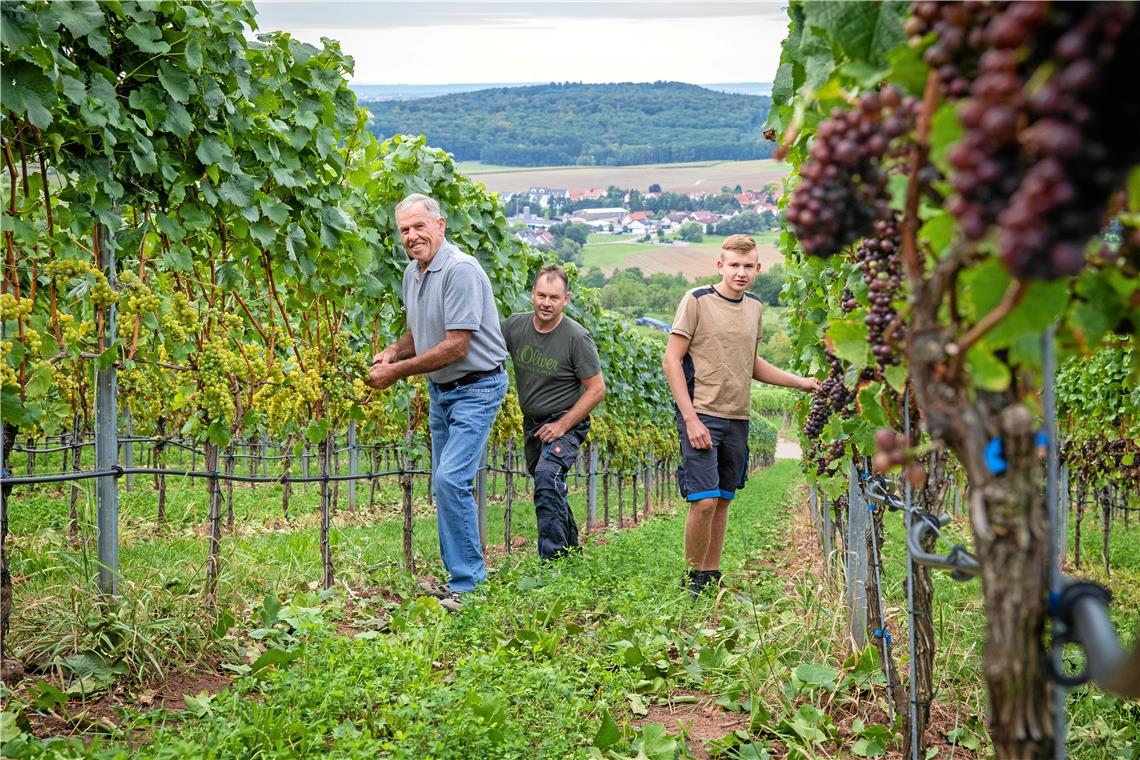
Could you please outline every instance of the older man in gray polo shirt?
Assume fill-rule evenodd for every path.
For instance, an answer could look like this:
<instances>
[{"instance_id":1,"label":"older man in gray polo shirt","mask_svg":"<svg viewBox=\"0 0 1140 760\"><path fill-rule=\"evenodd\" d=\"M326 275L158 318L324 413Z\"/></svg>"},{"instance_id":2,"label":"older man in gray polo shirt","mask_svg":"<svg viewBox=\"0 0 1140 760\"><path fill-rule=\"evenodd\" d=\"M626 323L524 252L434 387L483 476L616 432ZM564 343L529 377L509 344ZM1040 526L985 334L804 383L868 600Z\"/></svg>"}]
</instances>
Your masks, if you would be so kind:
<instances>
[{"instance_id":1,"label":"older man in gray polo shirt","mask_svg":"<svg viewBox=\"0 0 1140 760\"><path fill-rule=\"evenodd\" d=\"M440 553L451 583L436 594L447 609L455 611L462 606L461 596L486 578L472 485L479 459L508 386L503 364L507 354L489 280L475 258L462 252L445 238L446 224L438 203L428 196L413 193L394 209L398 230L409 259L402 284L409 331L374 357L369 385L383 390L404 377L425 373L429 380L429 422L432 438L432 487L437 509Z\"/></svg>"}]
</instances>

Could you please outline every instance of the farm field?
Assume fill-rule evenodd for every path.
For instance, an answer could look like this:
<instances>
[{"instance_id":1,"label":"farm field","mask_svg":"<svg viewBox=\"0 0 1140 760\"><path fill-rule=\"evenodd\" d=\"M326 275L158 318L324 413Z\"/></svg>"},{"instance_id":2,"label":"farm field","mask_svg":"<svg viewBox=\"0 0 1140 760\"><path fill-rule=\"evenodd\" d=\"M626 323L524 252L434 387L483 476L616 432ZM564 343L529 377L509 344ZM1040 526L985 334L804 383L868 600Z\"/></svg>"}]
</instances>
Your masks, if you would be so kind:
<instances>
[{"instance_id":1,"label":"farm field","mask_svg":"<svg viewBox=\"0 0 1140 760\"><path fill-rule=\"evenodd\" d=\"M622 240L609 235L592 235L582 251L583 267L597 266L608 275L619 269L639 267L645 275L657 273L680 274L691 280L716 274L715 261L719 255L724 236L708 236L700 243L639 243L630 237ZM757 241L761 268L766 269L783 261L783 256L775 246L775 232L754 236Z\"/></svg>"},{"instance_id":2,"label":"farm field","mask_svg":"<svg viewBox=\"0 0 1140 760\"><path fill-rule=\"evenodd\" d=\"M490 579L460 613L449 617L431 598L415 597L411 578L399 570L399 515L382 504L379 513L338 514L334 542L342 579L328 593L315 591L320 571L313 498L299 493L292 526L274 517L275 494L238 489L239 530L226 536L220 605L233 614L232 626L203 655L180 661L176 653L191 633L206 539L194 530L203 506L181 490L164 530L154 531L151 492L141 484L124 504L123 593L119 653L162 658L168 668L134 685L127 679L85 701L39 686L50 673L34 674L5 699L28 720L12 748L55 752L57 757L103 757L125 749L139 757L200 756L206 746L214 757L297 757L330 752L339 757L493 757L497 758L632 757L673 758L684 743L689 757L723 756L733 750L749 757L832 756L859 741L880 756L890 747L890 734L872 722L881 719L885 695L874 647L852 656L845 645L841 587L829 579L807 513L803 481L793 460L755 471L733 507L725 556L727 592L690 602L680 587L683 510L677 500L659 504L648 521L587 536L582 556L542 565L533 554L534 519L523 481L512 531L529 542L509 555L493 548ZM975 583L961 584L936 575L937 696L931 739L937 757L972 758L986 745L978 667L983 616ZM68 546L55 518L33 521L30 513L61 515L65 504L50 493L38 493L14 511L17 645L45 644L51 635L97 636L51 616L67 588L80 606L94 603L82 593L85 549ZM1135 736L1138 708L1079 688L1070 695L1072 758L1103 758ZM1110 581L1094 567L1083 571L1114 589L1117 626L1131 631L1140 620L1140 526L1113 526ZM884 547L885 588L891 626L905 626L904 558L901 517L890 515ZM417 499L416 546L424 572L437 571L433 520L422 496ZM501 535L502 503L490 510L491 535ZM571 499L581 521L585 518L583 493ZM1086 524L1088 549L1098 541L1095 524ZM961 516L950 532L966 529Z\"/></svg>"},{"instance_id":3,"label":"farm field","mask_svg":"<svg viewBox=\"0 0 1140 760\"><path fill-rule=\"evenodd\" d=\"M479 162L461 162L457 164L457 172L485 185L488 190L501 193L523 191L533 187L551 187L571 190L613 186L646 190L651 183L660 184L663 191L686 193L703 191L716 193L724 186L759 189L769 182L780 183L787 172L784 164L770 159L748 161L722 161L624 166L508 167L484 165Z\"/></svg>"}]
</instances>

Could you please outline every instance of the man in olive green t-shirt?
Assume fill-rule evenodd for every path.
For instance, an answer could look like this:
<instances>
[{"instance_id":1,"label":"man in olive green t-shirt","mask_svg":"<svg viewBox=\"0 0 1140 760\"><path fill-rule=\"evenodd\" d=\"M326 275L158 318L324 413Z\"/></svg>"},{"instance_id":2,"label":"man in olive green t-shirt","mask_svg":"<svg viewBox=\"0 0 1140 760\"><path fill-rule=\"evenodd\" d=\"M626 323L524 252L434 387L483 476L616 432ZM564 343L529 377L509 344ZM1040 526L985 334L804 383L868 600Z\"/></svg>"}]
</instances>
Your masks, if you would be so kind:
<instances>
[{"instance_id":1,"label":"man in olive green t-shirt","mask_svg":"<svg viewBox=\"0 0 1140 760\"><path fill-rule=\"evenodd\" d=\"M528 470L534 478L534 499L538 529L538 548L541 559L552 559L578 547L578 529L568 503L565 474L572 465L589 430L589 414L605 395L605 387L596 346L590 334L577 322L562 313L570 298L567 276L561 266L551 263L540 269L532 291L533 312L513 315L502 322L502 331L513 363L519 403L524 417L525 452Z\"/></svg>"},{"instance_id":2,"label":"man in olive green t-shirt","mask_svg":"<svg viewBox=\"0 0 1140 760\"><path fill-rule=\"evenodd\" d=\"M730 501L746 479L751 380L809 391L815 390L819 382L780 370L756 355L761 335L761 302L748 289L759 271L755 240L743 234L726 237L716 265L722 281L688 291L682 299L673 322L662 364L677 409L676 419L681 451L681 466L678 473L679 486L690 507L686 522L684 546L690 592L695 598L707 584L720 584L720 566Z\"/></svg>"}]
</instances>

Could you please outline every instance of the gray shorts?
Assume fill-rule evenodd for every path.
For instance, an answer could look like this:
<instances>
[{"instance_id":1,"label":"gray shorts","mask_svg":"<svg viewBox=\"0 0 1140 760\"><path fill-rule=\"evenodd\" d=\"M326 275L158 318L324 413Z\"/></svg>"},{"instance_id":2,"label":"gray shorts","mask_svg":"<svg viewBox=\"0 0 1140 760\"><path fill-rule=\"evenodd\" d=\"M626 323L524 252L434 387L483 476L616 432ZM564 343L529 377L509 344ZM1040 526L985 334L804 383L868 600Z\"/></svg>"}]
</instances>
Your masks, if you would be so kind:
<instances>
[{"instance_id":1,"label":"gray shorts","mask_svg":"<svg viewBox=\"0 0 1140 760\"><path fill-rule=\"evenodd\" d=\"M712 441L712 447L704 450L693 449L689 442L685 423L678 413L676 420L681 452L681 462L677 470L678 485L682 496L689 502L710 498L732 499L736 491L744 486L747 478L749 420L727 419L698 413L698 418L708 428Z\"/></svg>"}]
</instances>

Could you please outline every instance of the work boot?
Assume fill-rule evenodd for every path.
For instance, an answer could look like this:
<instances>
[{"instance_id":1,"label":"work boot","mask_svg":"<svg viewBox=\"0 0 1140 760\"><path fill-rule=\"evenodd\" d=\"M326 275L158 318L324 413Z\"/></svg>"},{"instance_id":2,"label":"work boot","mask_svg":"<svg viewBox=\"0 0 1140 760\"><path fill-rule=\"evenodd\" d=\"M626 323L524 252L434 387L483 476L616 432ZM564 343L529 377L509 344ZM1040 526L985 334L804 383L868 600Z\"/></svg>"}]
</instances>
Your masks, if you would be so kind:
<instances>
[{"instance_id":1,"label":"work boot","mask_svg":"<svg viewBox=\"0 0 1140 760\"><path fill-rule=\"evenodd\" d=\"M708 583L708 579L706 571L698 570L690 570L688 573L687 589L692 600L696 600L699 596L704 587Z\"/></svg>"},{"instance_id":2,"label":"work boot","mask_svg":"<svg viewBox=\"0 0 1140 760\"><path fill-rule=\"evenodd\" d=\"M416 583L416 589L420 594L434 597L438 599L444 599L450 596L452 593L447 583L430 580L418 580Z\"/></svg>"},{"instance_id":3,"label":"work boot","mask_svg":"<svg viewBox=\"0 0 1140 760\"><path fill-rule=\"evenodd\" d=\"M463 609L462 593L457 592L452 592L440 599L440 603L443 608L450 613L458 612Z\"/></svg>"},{"instance_id":4,"label":"work boot","mask_svg":"<svg viewBox=\"0 0 1140 760\"><path fill-rule=\"evenodd\" d=\"M712 570L710 571L704 571L706 575L706 585L710 585L717 590L722 589L724 585L722 581L722 574L720 570Z\"/></svg>"}]
</instances>

